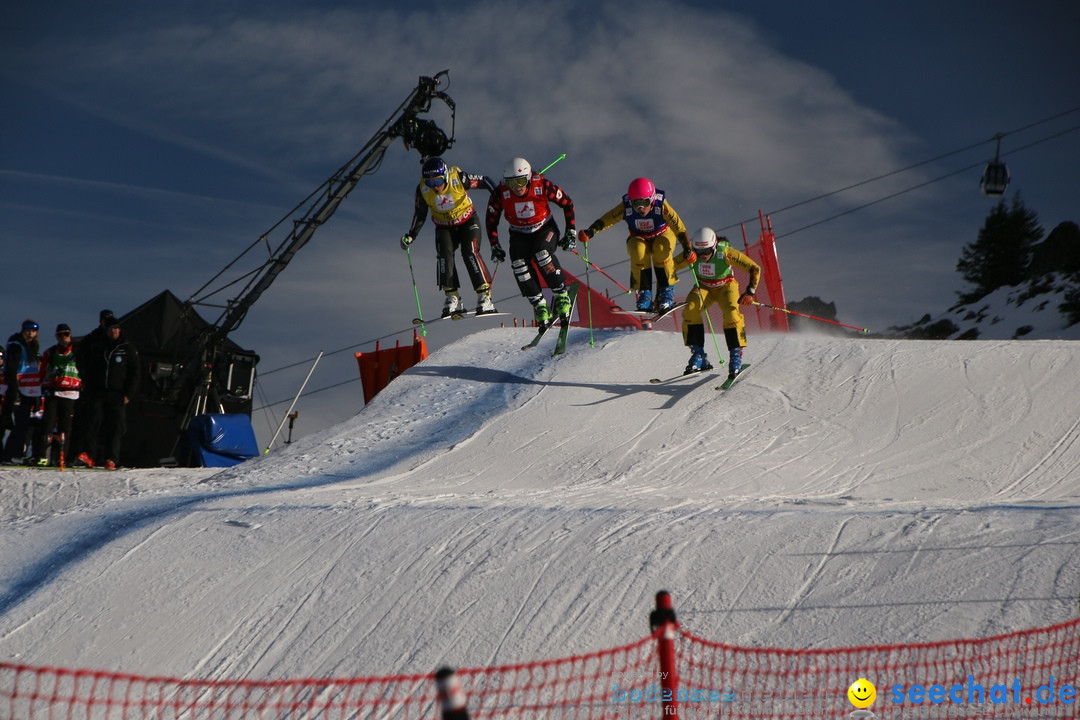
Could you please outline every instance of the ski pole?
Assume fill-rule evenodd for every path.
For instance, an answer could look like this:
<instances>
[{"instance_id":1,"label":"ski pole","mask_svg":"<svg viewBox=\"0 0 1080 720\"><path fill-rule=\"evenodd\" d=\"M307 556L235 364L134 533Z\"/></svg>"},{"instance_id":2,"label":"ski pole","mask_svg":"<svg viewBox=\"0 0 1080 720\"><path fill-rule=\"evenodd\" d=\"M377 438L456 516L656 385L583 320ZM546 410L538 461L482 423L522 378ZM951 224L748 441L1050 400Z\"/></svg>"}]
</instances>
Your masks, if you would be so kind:
<instances>
[{"instance_id":1,"label":"ski pole","mask_svg":"<svg viewBox=\"0 0 1080 720\"><path fill-rule=\"evenodd\" d=\"M418 317L421 321L421 335L427 337L426 326L423 321L423 315L413 268L411 260L411 247L406 247L405 251L406 251L409 269L418 312Z\"/></svg>"},{"instance_id":2,"label":"ski pole","mask_svg":"<svg viewBox=\"0 0 1080 720\"><path fill-rule=\"evenodd\" d=\"M594 332L592 301L590 273L590 267L591 263L588 262L588 246L586 242L584 247L585 253L584 258L586 262L586 284L587 288L590 338L590 347L595 347Z\"/></svg>"},{"instance_id":3,"label":"ski pole","mask_svg":"<svg viewBox=\"0 0 1080 720\"><path fill-rule=\"evenodd\" d=\"M695 284L695 289L699 291L702 298L702 313L705 315L717 354L718 361L721 366L725 364L715 331L707 308L708 293L700 286L694 265L691 262L688 266L691 270Z\"/></svg>"},{"instance_id":4,"label":"ski pole","mask_svg":"<svg viewBox=\"0 0 1080 720\"><path fill-rule=\"evenodd\" d=\"M843 323L812 315L790 310L786 308L778 307L754 301L753 305L770 309L781 312L835 325L846 328L856 330L863 333L870 333L869 329Z\"/></svg>"},{"instance_id":5,"label":"ski pole","mask_svg":"<svg viewBox=\"0 0 1080 720\"><path fill-rule=\"evenodd\" d=\"M579 253L576 248L572 252L580 258L582 258L587 265L587 268L592 267L600 272L624 291L630 294L631 290L624 285L620 283L598 266L593 263ZM586 247L587 243L585 243Z\"/></svg>"},{"instance_id":6,"label":"ski pole","mask_svg":"<svg viewBox=\"0 0 1080 720\"><path fill-rule=\"evenodd\" d=\"M544 173L553 166L566 157L566 153L562 153L562 154L540 171L540 175Z\"/></svg>"}]
</instances>

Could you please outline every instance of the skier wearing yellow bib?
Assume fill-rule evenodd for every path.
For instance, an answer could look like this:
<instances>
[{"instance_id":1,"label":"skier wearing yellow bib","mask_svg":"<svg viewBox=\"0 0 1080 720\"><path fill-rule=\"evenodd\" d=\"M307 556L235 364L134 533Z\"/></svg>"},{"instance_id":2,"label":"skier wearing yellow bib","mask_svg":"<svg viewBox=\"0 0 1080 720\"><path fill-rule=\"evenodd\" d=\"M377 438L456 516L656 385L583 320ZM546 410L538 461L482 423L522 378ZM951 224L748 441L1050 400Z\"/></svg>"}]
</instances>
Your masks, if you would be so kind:
<instances>
[{"instance_id":1,"label":"skier wearing yellow bib","mask_svg":"<svg viewBox=\"0 0 1080 720\"><path fill-rule=\"evenodd\" d=\"M442 317L459 317L464 311L464 304L459 294L460 284L454 255L459 249L477 297L476 316L497 312L490 298L491 277L480 254L481 226L475 207L467 192L482 187L493 193L497 185L486 175L466 173L456 166L448 166L442 158L432 157L423 163L422 180L418 185L415 193L413 221L408 231L399 242L403 250L409 247L425 222L429 211L436 230L435 234L439 283L446 296Z\"/></svg>"},{"instance_id":2,"label":"skier wearing yellow bib","mask_svg":"<svg viewBox=\"0 0 1080 720\"><path fill-rule=\"evenodd\" d=\"M753 302L761 271L761 267L745 254L731 247L727 239L717 235L713 229L706 227L695 232L690 241L691 250L676 261L676 268L693 267L698 286L688 295L682 318L682 332L684 343L692 353L684 374L712 369L705 351L705 329L702 315L709 305L717 304L722 312L725 341L730 352L729 365L729 377L735 377L742 369L742 350L747 345L744 319L738 305L748 305ZM740 296L738 283L733 273L734 266L748 273L750 277L746 290Z\"/></svg>"}]
</instances>

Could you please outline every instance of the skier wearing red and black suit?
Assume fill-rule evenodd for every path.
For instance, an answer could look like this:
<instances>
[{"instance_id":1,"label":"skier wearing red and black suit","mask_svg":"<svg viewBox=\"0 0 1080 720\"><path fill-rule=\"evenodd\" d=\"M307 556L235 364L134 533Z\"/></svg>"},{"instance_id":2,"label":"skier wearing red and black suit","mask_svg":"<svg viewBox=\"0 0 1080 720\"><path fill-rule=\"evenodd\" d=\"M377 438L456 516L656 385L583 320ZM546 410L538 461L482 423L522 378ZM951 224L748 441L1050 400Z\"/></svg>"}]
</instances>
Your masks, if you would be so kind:
<instances>
[{"instance_id":1,"label":"skier wearing red and black suit","mask_svg":"<svg viewBox=\"0 0 1080 720\"><path fill-rule=\"evenodd\" d=\"M503 262L507 257L499 241L497 225L504 214L509 224L509 255L516 282L521 294L532 304L537 324L547 324L551 319L539 282L533 272L533 262L553 294L555 315L561 316L570 313L570 302L566 289L561 266L555 254L556 244L570 251L576 244L575 214L573 201L564 191L541 174L532 172L531 165L523 158L513 158L505 169L504 178L490 198L486 214L486 230L492 250L492 262ZM552 203L562 209L566 226L566 234L559 240L559 228L552 214Z\"/></svg>"}]
</instances>

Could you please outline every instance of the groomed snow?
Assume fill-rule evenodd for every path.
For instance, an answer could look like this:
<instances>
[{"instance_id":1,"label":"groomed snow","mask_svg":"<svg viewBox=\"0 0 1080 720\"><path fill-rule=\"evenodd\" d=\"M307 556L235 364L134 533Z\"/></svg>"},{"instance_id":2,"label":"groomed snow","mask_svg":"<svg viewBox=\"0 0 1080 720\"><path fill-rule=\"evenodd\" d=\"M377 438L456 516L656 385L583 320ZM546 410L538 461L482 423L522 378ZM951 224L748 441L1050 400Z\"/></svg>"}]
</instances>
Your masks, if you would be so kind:
<instances>
[{"instance_id":1,"label":"groomed snow","mask_svg":"<svg viewBox=\"0 0 1080 720\"><path fill-rule=\"evenodd\" d=\"M651 386L649 377L677 375L688 357L676 334L603 332L573 329L568 354L552 360L543 347L522 353L529 329L485 330L442 349L395 381L351 420L225 472L202 469L64 473L8 468L0 471L0 656L15 662L200 678L284 678L430 672L443 663L464 667L556 657L624 644L644 636L655 591L669 589L684 627L707 639L754 646L813 648L979 637L1075 618L1080 574L1080 354L1070 341L938 342L753 334L747 356L754 368L729 393L715 391L720 374Z\"/></svg>"}]
</instances>

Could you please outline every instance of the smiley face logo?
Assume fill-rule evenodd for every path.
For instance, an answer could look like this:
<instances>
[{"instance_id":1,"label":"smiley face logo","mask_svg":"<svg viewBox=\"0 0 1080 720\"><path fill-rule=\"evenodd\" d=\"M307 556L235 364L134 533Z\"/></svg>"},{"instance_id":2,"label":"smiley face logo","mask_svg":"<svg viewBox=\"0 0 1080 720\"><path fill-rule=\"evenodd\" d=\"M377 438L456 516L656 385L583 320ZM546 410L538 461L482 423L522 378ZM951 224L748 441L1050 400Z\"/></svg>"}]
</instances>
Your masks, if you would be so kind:
<instances>
[{"instance_id":1,"label":"smiley face logo","mask_svg":"<svg viewBox=\"0 0 1080 720\"><path fill-rule=\"evenodd\" d=\"M874 685L864 678L860 678L851 685L848 690L848 698L853 706L860 709L864 709L873 704L876 698L876 689Z\"/></svg>"}]
</instances>

